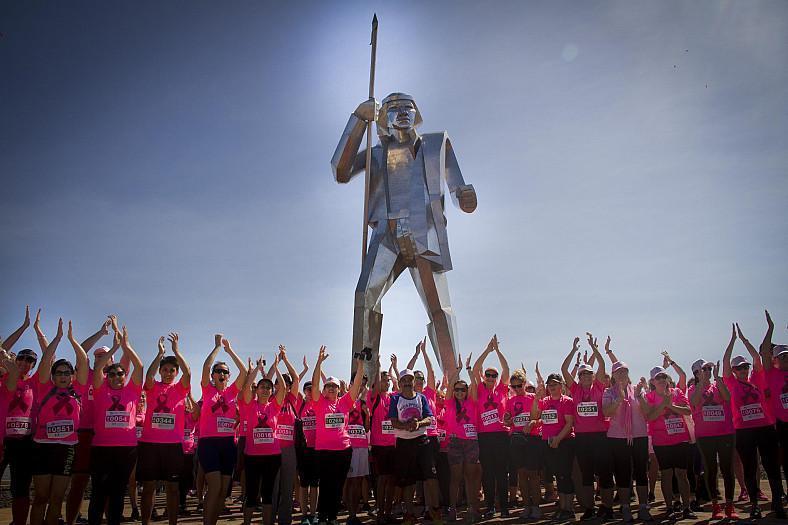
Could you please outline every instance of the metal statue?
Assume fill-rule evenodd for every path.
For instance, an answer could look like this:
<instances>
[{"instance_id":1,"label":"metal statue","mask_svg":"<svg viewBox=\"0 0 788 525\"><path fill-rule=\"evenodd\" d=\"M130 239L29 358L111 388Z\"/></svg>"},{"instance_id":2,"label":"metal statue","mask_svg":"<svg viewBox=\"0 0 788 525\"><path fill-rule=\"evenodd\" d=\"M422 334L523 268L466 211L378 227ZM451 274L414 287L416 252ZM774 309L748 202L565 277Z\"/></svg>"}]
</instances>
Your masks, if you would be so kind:
<instances>
[{"instance_id":1,"label":"metal statue","mask_svg":"<svg viewBox=\"0 0 788 525\"><path fill-rule=\"evenodd\" d=\"M452 268L447 236L444 209L444 180L454 202L463 212L472 213L477 205L476 193L472 185L465 184L450 140L445 132L418 135L416 129L423 121L413 96L393 92L379 104L372 98L360 104L350 117L331 161L335 180L339 183L347 183L365 170L367 151L359 151L368 123L375 121L380 142L371 149L371 153L364 229L371 227L372 233L355 293L353 339L354 356L372 356L365 372L371 373L378 358L382 323L381 299L406 267L410 272L429 317L428 335L442 369L450 373L456 368L457 343L455 319L450 302L446 272Z\"/></svg>"}]
</instances>

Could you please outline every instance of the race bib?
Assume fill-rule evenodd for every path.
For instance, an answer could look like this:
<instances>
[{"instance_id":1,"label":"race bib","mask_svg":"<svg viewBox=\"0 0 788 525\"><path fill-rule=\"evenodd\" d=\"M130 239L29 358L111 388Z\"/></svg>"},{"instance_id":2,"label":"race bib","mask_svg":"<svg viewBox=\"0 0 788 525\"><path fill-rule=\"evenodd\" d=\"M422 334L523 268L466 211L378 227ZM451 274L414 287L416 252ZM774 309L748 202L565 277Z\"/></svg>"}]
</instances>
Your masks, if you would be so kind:
<instances>
[{"instance_id":1,"label":"race bib","mask_svg":"<svg viewBox=\"0 0 788 525\"><path fill-rule=\"evenodd\" d=\"M152 413L151 418L151 428L159 430L173 430L175 427L175 414L169 413Z\"/></svg>"},{"instance_id":2,"label":"race bib","mask_svg":"<svg viewBox=\"0 0 788 525\"><path fill-rule=\"evenodd\" d=\"M467 438L475 438L477 437L477 433L476 426L471 423L467 423L463 425L466 437Z\"/></svg>"},{"instance_id":3,"label":"race bib","mask_svg":"<svg viewBox=\"0 0 788 525\"><path fill-rule=\"evenodd\" d=\"M664 421L666 429L668 435L673 435L680 434L684 433L686 429L685 422L683 417L666 417Z\"/></svg>"},{"instance_id":4,"label":"race bib","mask_svg":"<svg viewBox=\"0 0 788 525\"><path fill-rule=\"evenodd\" d=\"M750 404L741 406L739 410L743 421L750 421L757 420L765 418L765 417L761 403Z\"/></svg>"},{"instance_id":5,"label":"race bib","mask_svg":"<svg viewBox=\"0 0 788 525\"><path fill-rule=\"evenodd\" d=\"M22 417L10 416L6 418L6 435L11 436L11 435L22 436L27 435L31 433L31 417Z\"/></svg>"},{"instance_id":6,"label":"race bib","mask_svg":"<svg viewBox=\"0 0 788 525\"><path fill-rule=\"evenodd\" d=\"M788 393L782 393L780 396L781 403L783 408L784 409L788 410Z\"/></svg>"},{"instance_id":7,"label":"race bib","mask_svg":"<svg viewBox=\"0 0 788 525\"><path fill-rule=\"evenodd\" d=\"M259 428L253 428L253 442L255 445L266 444L270 444L274 442L274 433L272 428L264 427Z\"/></svg>"},{"instance_id":8,"label":"race bib","mask_svg":"<svg viewBox=\"0 0 788 525\"><path fill-rule=\"evenodd\" d=\"M357 439L362 439L366 438L366 433L365 429L363 425L354 425L348 425L348 433L350 438Z\"/></svg>"},{"instance_id":9,"label":"race bib","mask_svg":"<svg viewBox=\"0 0 788 525\"><path fill-rule=\"evenodd\" d=\"M227 433L231 434L235 432L235 422L234 418L227 417L221 416L216 417L216 429L218 433Z\"/></svg>"},{"instance_id":10,"label":"race bib","mask_svg":"<svg viewBox=\"0 0 788 525\"><path fill-rule=\"evenodd\" d=\"M723 406L719 405L704 405L702 408L702 418L704 422L721 422L725 421L725 415L724 411Z\"/></svg>"},{"instance_id":11,"label":"race bib","mask_svg":"<svg viewBox=\"0 0 788 525\"><path fill-rule=\"evenodd\" d=\"M288 425L278 424L275 432L275 436L278 440L283 441L293 441L294 437L294 429L292 425Z\"/></svg>"},{"instance_id":12,"label":"race bib","mask_svg":"<svg viewBox=\"0 0 788 525\"><path fill-rule=\"evenodd\" d=\"M184 429L184 434L183 438L185 442L192 442L194 439L193 433L191 429L186 429L185 431Z\"/></svg>"},{"instance_id":13,"label":"race bib","mask_svg":"<svg viewBox=\"0 0 788 525\"><path fill-rule=\"evenodd\" d=\"M138 439L139 440L142 436L143 431L143 427L141 426L137 426L135 427L135 431L136 439Z\"/></svg>"},{"instance_id":14,"label":"race bib","mask_svg":"<svg viewBox=\"0 0 788 525\"><path fill-rule=\"evenodd\" d=\"M526 426L530 420L530 413L523 412L515 416L513 420L514 427L518 428L522 428Z\"/></svg>"},{"instance_id":15,"label":"race bib","mask_svg":"<svg viewBox=\"0 0 788 525\"><path fill-rule=\"evenodd\" d=\"M432 432L437 430L437 419L433 416L431 416L429 425L427 428L428 431Z\"/></svg>"},{"instance_id":16,"label":"race bib","mask_svg":"<svg viewBox=\"0 0 788 525\"><path fill-rule=\"evenodd\" d=\"M74 433L74 420L58 420L49 422L46 425L46 433L47 439L62 439Z\"/></svg>"},{"instance_id":17,"label":"race bib","mask_svg":"<svg viewBox=\"0 0 788 525\"><path fill-rule=\"evenodd\" d=\"M306 416L302 418L303 428L304 431L314 431L316 428L316 416Z\"/></svg>"},{"instance_id":18,"label":"race bib","mask_svg":"<svg viewBox=\"0 0 788 525\"><path fill-rule=\"evenodd\" d=\"M557 409L548 409L542 411L541 418L542 423L546 425L557 424L558 422L558 413Z\"/></svg>"},{"instance_id":19,"label":"race bib","mask_svg":"<svg viewBox=\"0 0 788 525\"><path fill-rule=\"evenodd\" d=\"M385 435L392 435L395 433L391 420L383 420L382 423L382 433Z\"/></svg>"},{"instance_id":20,"label":"race bib","mask_svg":"<svg viewBox=\"0 0 788 525\"><path fill-rule=\"evenodd\" d=\"M438 429L438 433L437 435L439 444L445 441L446 439L446 434L447 436L446 430L442 429Z\"/></svg>"},{"instance_id":21,"label":"race bib","mask_svg":"<svg viewBox=\"0 0 788 525\"><path fill-rule=\"evenodd\" d=\"M578 403L577 408L577 413L579 417L598 417L599 413L598 408L598 404L594 401L589 401L587 402L582 402Z\"/></svg>"},{"instance_id":22,"label":"race bib","mask_svg":"<svg viewBox=\"0 0 788 525\"><path fill-rule=\"evenodd\" d=\"M87 398L89 401L93 401L94 400L93 393L93 387L91 384L88 389Z\"/></svg>"},{"instance_id":23,"label":"race bib","mask_svg":"<svg viewBox=\"0 0 788 525\"><path fill-rule=\"evenodd\" d=\"M326 429L340 429L344 427L345 421L345 414L341 413L327 413L324 417L324 421Z\"/></svg>"},{"instance_id":24,"label":"race bib","mask_svg":"<svg viewBox=\"0 0 788 525\"><path fill-rule=\"evenodd\" d=\"M492 425L499 422L499 414L497 409L493 409L481 413L481 419L483 426L487 426Z\"/></svg>"},{"instance_id":25,"label":"race bib","mask_svg":"<svg viewBox=\"0 0 788 525\"><path fill-rule=\"evenodd\" d=\"M105 415L105 428L128 428L131 420L131 413L127 411L107 411Z\"/></svg>"}]
</instances>

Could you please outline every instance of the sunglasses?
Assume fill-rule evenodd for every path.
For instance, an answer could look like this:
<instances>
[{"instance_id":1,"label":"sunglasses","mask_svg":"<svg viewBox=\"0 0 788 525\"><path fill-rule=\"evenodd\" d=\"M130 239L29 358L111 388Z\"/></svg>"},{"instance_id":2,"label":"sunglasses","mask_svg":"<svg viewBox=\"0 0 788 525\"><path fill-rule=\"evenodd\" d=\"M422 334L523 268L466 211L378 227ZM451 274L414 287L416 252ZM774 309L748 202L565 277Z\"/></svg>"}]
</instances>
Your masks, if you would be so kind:
<instances>
[{"instance_id":1,"label":"sunglasses","mask_svg":"<svg viewBox=\"0 0 788 525\"><path fill-rule=\"evenodd\" d=\"M490 378L497 378L498 376L498 374L496 373L485 373L485 377Z\"/></svg>"},{"instance_id":2,"label":"sunglasses","mask_svg":"<svg viewBox=\"0 0 788 525\"><path fill-rule=\"evenodd\" d=\"M16 358L16 361L24 361L30 363L35 363L36 361L36 359L32 357L28 356L22 356Z\"/></svg>"},{"instance_id":3,"label":"sunglasses","mask_svg":"<svg viewBox=\"0 0 788 525\"><path fill-rule=\"evenodd\" d=\"M417 381L424 381L425 378L422 376L415 376L414 380Z\"/></svg>"},{"instance_id":4,"label":"sunglasses","mask_svg":"<svg viewBox=\"0 0 788 525\"><path fill-rule=\"evenodd\" d=\"M333 389L337 389L338 387L338 385L331 383L332 384L327 384L323 386L326 388Z\"/></svg>"},{"instance_id":5,"label":"sunglasses","mask_svg":"<svg viewBox=\"0 0 788 525\"><path fill-rule=\"evenodd\" d=\"M739 370L745 369L749 369L750 367L750 365L748 364L744 364L740 365L733 368Z\"/></svg>"},{"instance_id":6,"label":"sunglasses","mask_svg":"<svg viewBox=\"0 0 788 525\"><path fill-rule=\"evenodd\" d=\"M123 371L111 371L107 373L107 377L111 378L116 377L123 377L125 376L125 372Z\"/></svg>"},{"instance_id":7,"label":"sunglasses","mask_svg":"<svg viewBox=\"0 0 788 525\"><path fill-rule=\"evenodd\" d=\"M230 373L230 371L225 369L216 369L212 371L214 374L225 375L229 375Z\"/></svg>"},{"instance_id":8,"label":"sunglasses","mask_svg":"<svg viewBox=\"0 0 788 525\"><path fill-rule=\"evenodd\" d=\"M523 388L523 384L510 384L510 386L514 389L519 389Z\"/></svg>"},{"instance_id":9,"label":"sunglasses","mask_svg":"<svg viewBox=\"0 0 788 525\"><path fill-rule=\"evenodd\" d=\"M707 371L712 371L713 369L713 367L709 366L705 366L707 367L703 367L702 370Z\"/></svg>"}]
</instances>

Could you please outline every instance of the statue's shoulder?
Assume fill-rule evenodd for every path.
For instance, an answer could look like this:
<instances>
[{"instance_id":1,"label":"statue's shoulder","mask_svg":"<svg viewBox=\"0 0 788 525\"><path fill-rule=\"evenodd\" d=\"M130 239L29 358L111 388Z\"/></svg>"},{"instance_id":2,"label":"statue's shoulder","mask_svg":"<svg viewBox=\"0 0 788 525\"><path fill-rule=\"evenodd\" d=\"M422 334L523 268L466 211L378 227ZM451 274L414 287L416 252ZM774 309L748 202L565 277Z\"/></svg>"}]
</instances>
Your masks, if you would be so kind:
<instances>
[{"instance_id":1,"label":"statue's shoulder","mask_svg":"<svg viewBox=\"0 0 788 525\"><path fill-rule=\"evenodd\" d=\"M425 155L430 156L439 154L444 148L444 146L448 138L446 131L429 133L420 135Z\"/></svg>"}]
</instances>

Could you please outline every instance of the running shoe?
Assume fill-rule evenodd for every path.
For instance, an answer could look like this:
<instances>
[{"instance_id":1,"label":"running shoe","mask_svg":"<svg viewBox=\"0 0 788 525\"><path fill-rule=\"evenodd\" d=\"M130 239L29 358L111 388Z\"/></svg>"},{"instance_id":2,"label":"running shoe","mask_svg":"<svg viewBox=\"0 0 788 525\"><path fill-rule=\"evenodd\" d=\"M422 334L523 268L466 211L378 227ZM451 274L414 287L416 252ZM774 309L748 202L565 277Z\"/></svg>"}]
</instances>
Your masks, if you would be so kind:
<instances>
[{"instance_id":1,"label":"running shoe","mask_svg":"<svg viewBox=\"0 0 788 525\"><path fill-rule=\"evenodd\" d=\"M758 494L758 500L761 501L768 501L769 499L762 490L759 489Z\"/></svg>"},{"instance_id":2,"label":"running shoe","mask_svg":"<svg viewBox=\"0 0 788 525\"><path fill-rule=\"evenodd\" d=\"M594 509L587 509L582 515L580 519L581 522L585 521L589 521L595 519L595 514Z\"/></svg>"},{"instance_id":3,"label":"running shoe","mask_svg":"<svg viewBox=\"0 0 788 525\"><path fill-rule=\"evenodd\" d=\"M682 519L695 520L697 519L697 515L694 513L690 507L687 507L683 509L682 515Z\"/></svg>"},{"instance_id":4,"label":"running shoe","mask_svg":"<svg viewBox=\"0 0 788 525\"><path fill-rule=\"evenodd\" d=\"M712 512L711 519L714 520L718 520L723 519L724 515L723 517L722 507L716 502L712 504Z\"/></svg>"},{"instance_id":5,"label":"running shoe","mask_svg":"<svg viewBox=\"0 0 788 525\"><path fill-rule=\"evenodd\" d=\"M130 520L133 521L140 521L141 519L140 514L138 509L133 509L130 516Z\"/></svg>"},{"instance_id":6,"label":"running shoe","mask_svg":"<svg viewBox=\"0 0 788 525\"><path fill-rule=\"evenodd\" d=\"M749 513L750 519L762 519L762 513L758 505L754 504L755 505L752 505Z\"/></svg>"},{"instance_id":7,"label":"running shoe","mask_svg":"<svg viewBox=\"0 0 788 525\"><path fill-rule=\"evenodd\" d=\"M629 505L622 505L621 508L622 520L626 523L631 523L633 520L633 518L630 507Z\"/></svg>"},{"instance_id":8,"label":"running shoe","mask_svg":"<svg viewBox=\"0 0 788 525\"><path fill-rule=\"evenodd\" d=\"M614 514L612 508L607 507L603 505L597 509L597 516L602 522L609 521L614 521Z\"/></svg>"},{"instance_id":9,"label":"running shoe","mask_svg":"<svg viewBox=\"0 0 788 525\"><path fill-rule=\"evenodd\" d=\"M645 504L639 505L639 507L637 516L638 520L645 522L653 522L654 519L649 510L648 506Z\"/></svg>"},{"instance_id":10,"label":"running shoe","mask_svg":"<svg viewBox=\"0 0 788 525\"><path fill-rule=\"evenodd\" d=\"M737 520L739 519L739 515L738 515L734 506L733 503L726 503L725 506L725 517L731 520Z\"/></svg>"}]
</instances>

